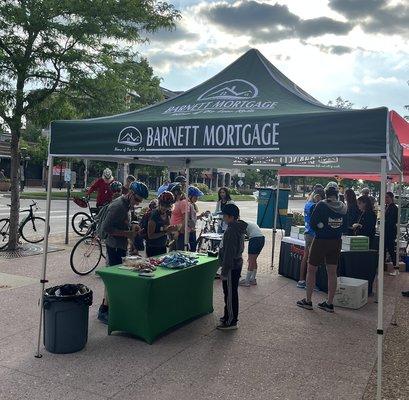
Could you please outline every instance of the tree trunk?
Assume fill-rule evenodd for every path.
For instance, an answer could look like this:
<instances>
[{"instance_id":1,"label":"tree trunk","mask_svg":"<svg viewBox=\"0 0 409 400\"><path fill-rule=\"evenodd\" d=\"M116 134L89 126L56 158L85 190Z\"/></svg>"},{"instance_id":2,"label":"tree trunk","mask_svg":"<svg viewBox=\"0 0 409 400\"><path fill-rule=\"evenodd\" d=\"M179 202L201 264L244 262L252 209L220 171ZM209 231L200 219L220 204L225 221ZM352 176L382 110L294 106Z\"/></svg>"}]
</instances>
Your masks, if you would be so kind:
<instances>
[{"instance_id":1,"label":"tree trunk","mask_svg":"<svg viewBox=\"0 0 409 400\"><path fill-rule=\"evenodd\" d=\"M20 123L12 127L11 134L12 135L11 142L11 160L10 165L11 197L10 220L9 242L8 247L9 250L14 250L18 247L19 232L18 234L19 222L20 196L20 184L19 180L20 172L20 153L19 149L20 129Z\"/></svg>"}]
</instances>

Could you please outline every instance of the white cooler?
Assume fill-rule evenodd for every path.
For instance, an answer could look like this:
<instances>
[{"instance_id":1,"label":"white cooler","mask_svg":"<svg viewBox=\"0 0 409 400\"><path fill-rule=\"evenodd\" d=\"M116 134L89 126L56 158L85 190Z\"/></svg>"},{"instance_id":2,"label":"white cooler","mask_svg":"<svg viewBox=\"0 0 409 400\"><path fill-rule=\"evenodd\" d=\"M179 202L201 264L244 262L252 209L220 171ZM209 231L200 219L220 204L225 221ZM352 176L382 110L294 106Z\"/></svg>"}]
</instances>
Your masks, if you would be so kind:
<instances>
[{"instance_id":1,"label":"white cooler","mask_svg":"<svg viewBox=\"0 0 409 400\"><path fill-rule=\"evenodd\" d=\"M334 305L336 306L354 309L358 309L362 307L367 304L368 298L368 281L364 280L346 277L339 277L338 280L336 293L334 299Z\"/></svg>"}]
</instances>

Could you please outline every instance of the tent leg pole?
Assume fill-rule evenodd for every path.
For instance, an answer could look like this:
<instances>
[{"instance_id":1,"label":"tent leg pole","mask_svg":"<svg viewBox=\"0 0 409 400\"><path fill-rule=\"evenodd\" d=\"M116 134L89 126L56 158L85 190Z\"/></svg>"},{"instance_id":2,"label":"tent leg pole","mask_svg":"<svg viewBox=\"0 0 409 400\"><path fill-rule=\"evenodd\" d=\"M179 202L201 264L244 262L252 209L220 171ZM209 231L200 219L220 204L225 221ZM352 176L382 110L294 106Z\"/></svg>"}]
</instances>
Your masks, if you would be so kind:
<instances>
[{"instance_id":1,"label":"tent leg pole","mask_svg":"<svg viewBox=\"0 0 409 400\"><path fill-rule=\"evenodd\" d=\"M397 226L396 257L396 268L395 270L398 277L400 274L399 266L400 258L400 246L401 232L400 228L402 200L402 196L403 190L402 191L403 180L403 176L401 173L399 179L399 184L397 193L399 197L398 200L398 217ZM397 320L396 308L398 299L399 279L396 279L395 302L394 310L391 322L391 325L396 326L398 325Z\"/></svg>"},{"instance_id":2,"label":"tent leg pole","mask_svg":"<svg viewBox=\"0 0 409 400\"><path fill-rule=\"evenodd\" d=\"M52 189L53 167L53 157L49 155L48 162L48 171L47 194L46 211L44 239L44 244L42 266L42 272L40 282L40 288L39 313L39 324L37 341L37 345L35 357L40 359L42 356L40 352L41 336L43 317L43 295L45 287L45 283L47 283L46 276L47 257L48 253L48 247L49 235L48 228L50 225L50 215L51 199Z\"/></svg>"},{"instance_id":3,"label":"tent leg pole","mask_svg":"<svg viewBox=\"0 0 409 400\"><path fill-rule=\"evenodd\" d=\"M188 195L189 183L189 167L187 162L186 165L186 200L188 204L185 215L185 219L184 240L184 247L185 251L189 251L189 234L188 223L190 207L189 199Z\"/></svg>"},{"instance_id":4,"label":"tent leg pole","mask_svg":"<svg viewBox=\"0 0 409 400\"><path fill-rule=\"evenodd\" d=\"M378 287L377 291L378 301L378 311L377 334L377 350L378 354L377 365L377 400L382 400L382 368L383 346L383 309L384 265L384 256L385 234L385 206L386 184L386 157L381 157L381 182L380 205L380 234L379 247L378 270Z\"/></svg>"},{"instance_id":5,"label":"tent leg pole","mask_svg":"<svg viewBox=\"0 0 409 400\"><path fill-rule=\"evenodd\" d=\"M274 219L272 233L272 246L271 263L271 267L272 271L274 269L275 249L275 244L277 229L277 223L279 208L278 208L280 184L280 175L278 172L277 177L277 182L276 197L274 215Z\"/></svg>"}]
</instances>

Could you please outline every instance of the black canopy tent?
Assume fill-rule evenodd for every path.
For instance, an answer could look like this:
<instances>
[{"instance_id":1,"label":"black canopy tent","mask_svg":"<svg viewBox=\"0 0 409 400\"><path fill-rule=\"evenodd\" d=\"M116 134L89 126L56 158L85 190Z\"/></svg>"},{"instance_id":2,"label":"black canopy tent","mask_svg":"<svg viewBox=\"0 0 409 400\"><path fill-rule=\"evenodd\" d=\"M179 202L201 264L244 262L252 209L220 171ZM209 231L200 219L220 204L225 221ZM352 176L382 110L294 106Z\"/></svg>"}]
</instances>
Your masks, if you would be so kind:
<instances>
[{"instance_id":1,"label":"black canopy tent","mask_svg":"<svg viewBox=\"0 0 409 400\"><path fill-rule=\"evenodd\" d=\"M346 163L345 169L356 172L356 163L352 164L353 159L361 159L370 164L371 172L381 171L382 181L382 199L384 198L386 173L393 169L400 172L402 150L394 133L389 124L387 108L359 110L340 110L323 105L291 81L269 62L259 51L252 49L215 76L198 86L171 99L137 111L106 117L75 121L55 121L51 125L46 226L49 225L51 190L51 174L54 157L78 157L84 159L113 159L186 168L188 177L189 167L234 167L243 165L257 167L263 166L273 168L276 162L271 162L271 157L337 157ZM382 330L383 246L379 253L380 293L378 323L379 332L378 349L382 350ZM41 296L46 282L46 274L48 239L46 234L41 282ZM384 208L381 203L381 244L384 240ZM40 342L42 321L40 316L37 356L40 356Z\"/></svg>"}]
</instances>

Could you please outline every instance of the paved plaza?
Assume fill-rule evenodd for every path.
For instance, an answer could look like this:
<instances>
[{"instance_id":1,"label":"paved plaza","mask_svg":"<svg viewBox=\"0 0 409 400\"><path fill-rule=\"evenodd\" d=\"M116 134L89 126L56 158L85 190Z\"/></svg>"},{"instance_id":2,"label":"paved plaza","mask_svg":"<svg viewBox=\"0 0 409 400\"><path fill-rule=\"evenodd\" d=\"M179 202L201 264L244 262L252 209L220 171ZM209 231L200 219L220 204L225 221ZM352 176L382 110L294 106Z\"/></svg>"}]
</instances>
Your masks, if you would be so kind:
<instances>
[{"instance_id":1,"label":"paved plaza","mask_svg":"<svg viewBox=\"0 0 409 400\"><path fill-rule=\"evenodd\" d=\"M214 281L214 313L193 321L166 334L151 345L129 336L121 334L107 335L107 328L95 319L103 291L102 281L94 274L84 277L74 275L69 266L70 246L63 247L63 236L54 235L51 242L64 250L49 254L48 277L50 286L65 283L84 283L94 291L94 303L90 310L89 336L86 348L82 352L66 355L54 355L42 349L43 359L34 358L38 318L39 277L41 266L41 255L10 260L0 259L0 277L9 283L0 292L2 315L0 326L0 399L61 399L139 399L171 400L198 399L349 399L373 399L374 381L373 370L376 364L376 328L377 306L371 297L367 306L357 311L337 308L335 314L331 315L317 309L311 312L297 308L294 302L305 294L293 282L277 274L277 265L271 271L271 231L265 230L268 241L260 263L257 287L240 288L240 313L239 330L232 332L219 332L214 329L223 307L220 281ZM386 344L390 343L388 336L398 333L400 339L408 326L391 327L390 322L396 306L395 294L403 287L409 287L409 279L405 273L397 277L386 276L385 291L385 314ZM405 374L399 378L392 360L386 353L385 385L395 390L403 387L396 379L406 382ZM399 321L407 321L407 301L398 297ZM384 349L407 356L408 346L396 350L396 339ZM318 292L314 299L316 303L325 296ZM276 264L278 260L280 234L276 248ZM251 207L247 212L248 218L254 214ZM397 395L386 399L405 399Z\"/></svg>"}]
</instances>

